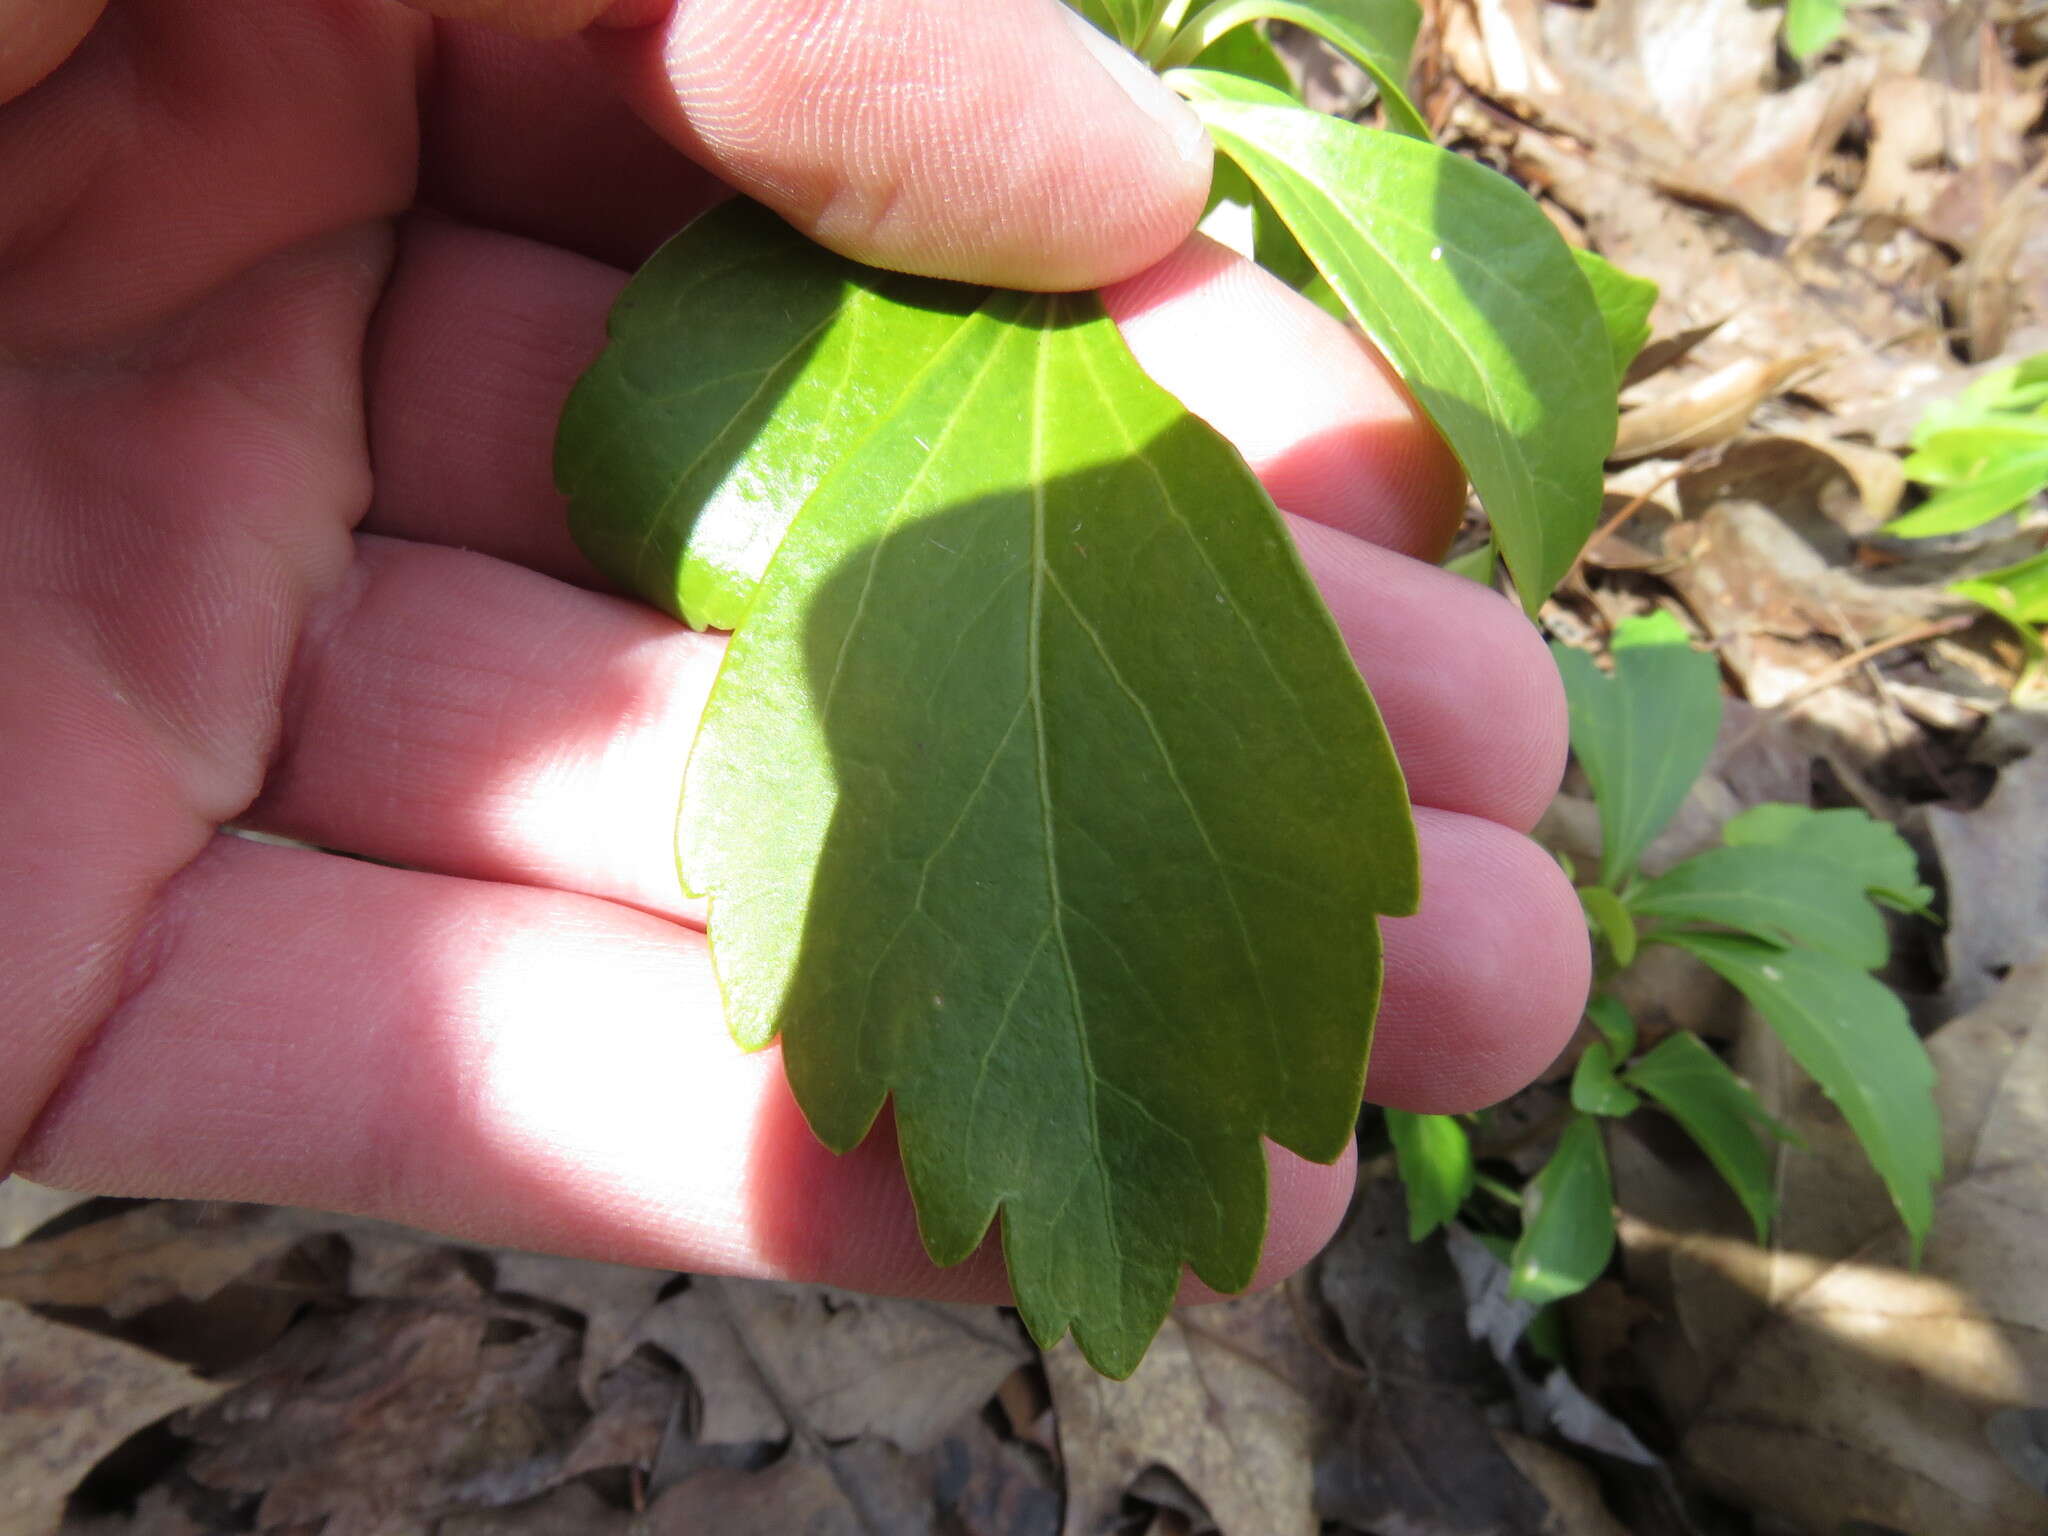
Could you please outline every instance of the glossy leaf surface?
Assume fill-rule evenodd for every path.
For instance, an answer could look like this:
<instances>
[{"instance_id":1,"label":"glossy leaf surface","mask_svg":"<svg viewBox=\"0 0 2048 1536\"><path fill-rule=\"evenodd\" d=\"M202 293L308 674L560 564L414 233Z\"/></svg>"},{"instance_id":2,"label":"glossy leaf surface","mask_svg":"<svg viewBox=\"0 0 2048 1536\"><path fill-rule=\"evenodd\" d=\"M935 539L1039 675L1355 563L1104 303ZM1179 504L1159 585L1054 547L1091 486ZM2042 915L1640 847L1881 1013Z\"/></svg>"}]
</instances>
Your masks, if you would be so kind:
<instances>
[{"instance_id":1,"label":"glossy leaf surface","mask_svg":"<svg viewBox=\"0 0 2048 1536\"><path fill-rule=\"evenodd\" d=\"M1599 1125L1587 1115L1573 1116L1552 1155L1525 1192L1524 1227L1510 1257L1510 1294L1520 1299L1546 1304L1581 1291L1601 1275L1612 1256L1615 1240L1612 1182Z\"/></svg>"},{"instance_id":2,"label":"glossy leaf surface","mask_svg":"<svg viewBox=\"0 0 2048 1536\"><path fill-rule=\"evenodd\" d=\"M608 319L608 348L575 387L563 411L555 460L556 482L570 499L570 528L581 550L608 576L652 604L699 629L737 627L788 524L827 471L894 401L970 311L977 290L861 268L819 247L755 204L738 199L706 213L662 247L626 287Z\"/></svg>"},{"instance_id":3,"label":"glossy leaf surface","mask_svg":"<svg viewBox=\"0 0 2048 1536\"><path fill-rule=\"evenodd\" d=\"M1695 954L1735 986L1773 1028L1792 1055L1840 1109L1887 1187L1918 1254L1933 1219L1933 1184L1941 1169L1942 1153L1938 1112L1933 1098L1934 1068L1895 993L1866 973L1833 957L1802 949L1784 949L1742 937L1691 933L1670 935L1669 941Z\"/></svg>"},{"instance_id":4,"label":"glossy leaf surface","mask_svg":"<svg viewBox=\"0 0 2048 1536\"><path fill-rule=\"evenodd\" d=\"M1694 1034L1680 1029L1632 1065L1625 1075L1627 1083L1645 1094L1676 1119L1734 1191L1753 1223L1759 1244L1765 1242L1775 1211L1775 1192L1769 1152L1761 1133L1784 1136L1753 1091Z\"/></svg>"},{"instance_id":5,"label":"glossy leaf surface","mask_svg":"<svg viewBox=\"0 0 2048 1536\"><path fill-rule=\"evenodd\" d=\"M1406 78L1422 15L1414 0L1220 0L1196 13L1158 63L1161 69L1208 62L1200 57L1214 40L1254 20L1282 20L1322 38L1364 68L1378 90L1390 129L1428 141L1429 129L1406 92Z\"/></svg>"},{"instance_id":6,"label":"glossy leaf surface","mask_svg":"<svg viewBox=\"0 0 2048 1536\"><path fill-rule=\"evenodd\" d=\"M1476 1170L1468 1136L1454 1116L1414 1113L1391 1108L1383 1112L1409 1208L1409 1241L1418 1242L1453 1219L1474 1188Z\"/></svg>"},{"instance_id":7,"label":"glossy leaf surface","mask_svg":"<svg viewBox=\"0 0 2048 1536\"><path fill-rule=\"evenodd\" d=\"M1632 871L1643 850L1673 815L1707 759L1718 730L1721 712L1717 666L1712 657L1692 649L1677 621L1662 613L1618 625L1612 644L1614 672L1604 675L1586 654L1560 644L1551 647L1566 689L1572 749L1594 790L1603 833L1601 883L1614 888Z\"/></svg>"},{"instance_id":8,"label":"glossy leaf surface","mask_svg":"<svg viewBox=\"0 0 2048 1536\"><path fill-rule=\"evenodd\" d=\"M750 1047L780 1036L788 1075L813 1130L836 1150L861 1141L889 1096L926 1247L941 1264L965 1259L998 1215L1019 1307L1047 1345L1069 1326L1094 1364L1127 1374L1162 1320L1186 1263L1218 1290L1241 1289L1256 1269L1266 1214L1263 1136L1322 1161L1339 1155L1357 1111L1380 976L1376 913L1412 910L1417 894L1413 831L1397 766L1371 701L1270 502L1234 451L1142 374L1092 296L980 295L917 375L820 480L783 538L717 680L688 768L678 842L686 884L710 897L710 941L732 1033ZM884 338L896 312L863 286L864 327Z\"/></svg>"},{"instance_id":9,"label":"glossy leaf surface","mask_svg":"<svg viewBox=\"0 0 2048 1536\"><path fill-rule=\"evenodd\" d=\"M1391 361L1462 463L1492 521L1495 542L1531 613L1574 561L1599 512L1603 461L1614 442L1616 410L1612 347L1590 285L1565 243L1527 194L1489 169L1416 138L1370 129L1302 108L1262 86L1206 71L1179 70L1168 81L1192 101L1220 149L1246 171L1368 336Z\"/></svg>"}]
</instances>

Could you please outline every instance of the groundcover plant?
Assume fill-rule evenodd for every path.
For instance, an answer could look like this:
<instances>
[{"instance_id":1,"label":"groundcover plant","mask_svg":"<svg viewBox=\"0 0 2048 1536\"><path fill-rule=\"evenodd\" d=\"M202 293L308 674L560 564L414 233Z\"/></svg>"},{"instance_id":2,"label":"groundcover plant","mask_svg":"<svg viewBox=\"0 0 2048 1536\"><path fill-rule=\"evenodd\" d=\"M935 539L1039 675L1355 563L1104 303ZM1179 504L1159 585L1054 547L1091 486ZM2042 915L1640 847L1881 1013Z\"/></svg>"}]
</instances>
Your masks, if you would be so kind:
<instances>
[{"instance_id":1,"label":"groundcover plant","mask_svg":"<svg viewBox=\"0 0 2048 1536\"><path fill-rule=\"evenodd\" d=\"M1340 1155L1357 1115L1380 983L1378 917L1414 910L1418 878L1409 801L1376 710L1265 492L1232 448L1141 372L1095 297L983 290L866 269L813 245L755 206L736 201L703 216L656 254L617 302L608 347L564 408L556 464L580 545L616 580L690 624L735 631L685 773L677 844L683 884L709 899L710 938L731 1032L747 1048L779 1038L798 1103L827 1146L850 1149L890 1100L926 1247L941 1265L965 1259L998 1219L1018 1309L1041 1344L1070 1329L1098 1370L1127 1376L1163 1320L1185 1266L1222 1292L1250 1283L1268 1208L1262 1137L1322 1162ZM1265 264L1350 316L1389 358L1466 467L1515 590L1532 611L1573 560L1597 513L1618 373L1647 307L1647 288L1571 251L1519 187L1435 145L1401 86L1418 18L1411 0L1226 0L1190 15L1184 0L1092 0L1083 14L1156 67L1201 115L1221 154L1216 194L1243 204ZM1378 84L1383 129L1333 118L1297 101L1262 28L1277 17L1355 56Z\"/></svg>"}]
</instances>

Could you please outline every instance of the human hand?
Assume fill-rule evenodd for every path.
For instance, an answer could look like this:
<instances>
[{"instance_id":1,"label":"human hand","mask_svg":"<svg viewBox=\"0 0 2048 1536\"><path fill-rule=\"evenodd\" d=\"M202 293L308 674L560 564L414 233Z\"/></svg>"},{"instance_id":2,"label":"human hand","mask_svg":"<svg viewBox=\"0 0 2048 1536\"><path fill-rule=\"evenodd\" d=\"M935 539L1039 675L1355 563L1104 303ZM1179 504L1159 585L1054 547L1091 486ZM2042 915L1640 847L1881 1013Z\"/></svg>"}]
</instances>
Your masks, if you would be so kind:
<instances>
[{"instance_id":1,"label":"human hand","mask_svg":"<svg viewBox=\"0 0 2048 1536\"><path fill-rule=\"evenodd\" d=\"M1369 1093L1412 1109L1468 1109L1513 1091L1556 1053L1585 996L1586 936L1567 883L1526 838L1564 757L1561 691L1534 632L1498 597L1430 567L1458 522L1457 468L1379 362L1315 308L1188 230L1201 207L1208 159L1169 97L1133 104L1048 0L944 8L891 0L694 0L665 22L628 0L583 42L519 42L373 0L116 0L94 27L99 0L0 0L0 188L0 450L12 491L0 521L0 971L0 1165L72 1189L281 1202L375 1214L479 1241L669 1267L820 1278L846 1287L989 1299L1005 1293L994 1250L942 1274L925 1261L887 1130L844 1159L816 1146L789 1097L775 1052L741 1056L725 1036L696 911L678 893L669 841L682 765L722 644L609 594L568 541L547 466L554 418L630 265L713 194L675 145L853 256L955 277L1047 288L1100 284L1143 365L1241 446L1293 523L1310 566L1374 689L1419 805L1425 896L1419 916L1386 923L1387 986ZM1276 1153L1266 1279L1319 1248L1345 1207L1352 1173ZM432 7L548 34L588 23L602 0L433 0ZM366 857L268 845L221 832L230 822Z\"/></svg>"}]
</instances>

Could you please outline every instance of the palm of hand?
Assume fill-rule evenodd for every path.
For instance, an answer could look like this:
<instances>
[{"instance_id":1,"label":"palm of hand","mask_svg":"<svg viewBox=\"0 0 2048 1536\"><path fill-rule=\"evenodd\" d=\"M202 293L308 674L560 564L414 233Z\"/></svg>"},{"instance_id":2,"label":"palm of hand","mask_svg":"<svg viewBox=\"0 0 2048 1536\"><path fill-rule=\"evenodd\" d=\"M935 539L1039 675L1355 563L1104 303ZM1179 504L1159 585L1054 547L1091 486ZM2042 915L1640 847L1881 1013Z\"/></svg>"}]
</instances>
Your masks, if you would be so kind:
<instances>
[{"instance_id":1,"label":"palm of hand","mask_svg":"<svg viewBox=\"0 0 2048 1536\"><path fill-rule=\"evenodd\" d=\"M665 821L719 644L601 593L565 538L546 472L549 424L620 277L585 257L500 232L402 219L422 177L420 83L438 61L427 22L386 7L172 0L115 12L50 83L0 112L0 184L18 190L0 227L0 454L24 494L5 514L0 691L0 1005L10 1069L0 1080L0 1145L25 1172L74 1187L288 1201L377 1212L482 1238L653 1263L828 1275L843 1284L932 1290L886 1141L833 1161L802 1130L772 1054L740 1058L723 1038L702 945L674 885ZM1560 750L1548 684L1505 610L1341 533L1307 529L1310 559L1361 654L1407 644L1432 659L1411 684L1373 675L1421 801L1436 808L1432 909L1390 947L1389 1060L1375 1087L1415 1102L1481 1102L1534 1070L1581 975L1569 941L1573 907L1512 826L1534 818ZM1217 404L1282 502L1422 554L1441 538L1445 500L1410 423L1317 433ZM632 157L657 188L580 222L568 177L479 192L498 227L558 231L583 249L630 255L683 215L693 178L595 107L608 127L590 156ZM1150 368L1192 393L1214 363L1177 355L1164 323L1177 304L1244 305L1239 276L1200 252L1111 298ZM1278 1163L1273 1266L1299 1262L1342 1207L1345 1174ZM1408 510L1357 499L1359 456L1406 474ZM236 820L404 868L221 836ZM942 1282L953 1295L987 1292L992 1262L975 1261ZM1498 939L1485 963L1447 964L1476 929Z\"/></svg>"}]
</instances>

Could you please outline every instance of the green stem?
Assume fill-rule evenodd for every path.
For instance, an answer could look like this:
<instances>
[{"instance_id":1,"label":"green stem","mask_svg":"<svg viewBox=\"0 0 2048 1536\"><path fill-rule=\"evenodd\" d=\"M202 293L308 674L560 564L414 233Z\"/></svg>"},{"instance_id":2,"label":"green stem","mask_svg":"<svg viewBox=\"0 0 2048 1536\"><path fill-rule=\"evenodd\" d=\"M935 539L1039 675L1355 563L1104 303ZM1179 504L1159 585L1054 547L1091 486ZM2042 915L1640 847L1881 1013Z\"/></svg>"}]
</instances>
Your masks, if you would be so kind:
<instances>
[{"instance_id":1,"label":"green stem","mask_svg":"<svg viewBox=\"0 0 2048 1536\"><path fill-rule=\"evenodd\" d=\"M1474 1187L1492 1195L1498 1199L1517 1208L1521 1208L1524 1203L1522 1194L1503 1182L1487 1174L1475 1172L1473 1176Z\"/></svg>"}]
</instances>

